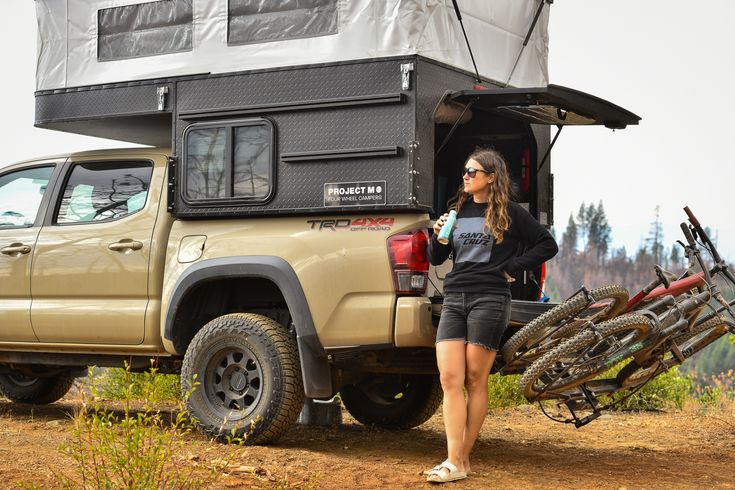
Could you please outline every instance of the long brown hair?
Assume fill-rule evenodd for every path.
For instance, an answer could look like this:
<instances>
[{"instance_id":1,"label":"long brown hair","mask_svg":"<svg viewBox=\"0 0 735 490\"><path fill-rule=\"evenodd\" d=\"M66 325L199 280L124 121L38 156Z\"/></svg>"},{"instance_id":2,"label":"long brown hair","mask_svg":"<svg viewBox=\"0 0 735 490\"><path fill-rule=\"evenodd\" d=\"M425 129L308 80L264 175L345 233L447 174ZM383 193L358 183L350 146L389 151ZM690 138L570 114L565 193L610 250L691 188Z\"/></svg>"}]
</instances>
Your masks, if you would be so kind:
<instances>
[{"instance_id":1,"label":"long brown hair","mask_svg":"<svg viewBox=\"0 0 735 490\"><path fill-rule=\"evenodd\" d=\"M496 177L490 186L485 223L485 227L492 235L496 243L502 243L505 232L510 228L511 221L507 209L507 205L510 198L510 180L505 159L494 149L476 149L465 161L474 160L480 164L485 171L495 173ZM464 191L463 183L454 198L449 201L449 208L459 212L470 195Z\"/></svg>"}]
</instances>

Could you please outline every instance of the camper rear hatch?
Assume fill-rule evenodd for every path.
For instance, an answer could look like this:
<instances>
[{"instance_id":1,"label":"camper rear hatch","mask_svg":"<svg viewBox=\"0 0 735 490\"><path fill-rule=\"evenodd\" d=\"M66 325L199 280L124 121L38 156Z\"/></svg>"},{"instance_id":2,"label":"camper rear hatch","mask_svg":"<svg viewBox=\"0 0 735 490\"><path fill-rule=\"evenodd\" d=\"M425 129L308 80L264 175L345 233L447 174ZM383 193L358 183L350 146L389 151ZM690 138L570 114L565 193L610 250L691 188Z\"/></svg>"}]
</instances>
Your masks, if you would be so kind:
<instances>
[{"instance_id":1,"label":"camper rear hatch","mask_svg":"<svg viewBox=\"0 0 735 490\"><path fill-rule=\"evenodd\" d=\"M552 84L545 87L512 89L464 90L450 93L447 99L470 107L474 110L481 110L495 113L532 124L555 125L603 125L611 129L623 129L628 125L637 125L641 118L629 111L596 96L562 86Z\"/></svg>"}]
</instances>

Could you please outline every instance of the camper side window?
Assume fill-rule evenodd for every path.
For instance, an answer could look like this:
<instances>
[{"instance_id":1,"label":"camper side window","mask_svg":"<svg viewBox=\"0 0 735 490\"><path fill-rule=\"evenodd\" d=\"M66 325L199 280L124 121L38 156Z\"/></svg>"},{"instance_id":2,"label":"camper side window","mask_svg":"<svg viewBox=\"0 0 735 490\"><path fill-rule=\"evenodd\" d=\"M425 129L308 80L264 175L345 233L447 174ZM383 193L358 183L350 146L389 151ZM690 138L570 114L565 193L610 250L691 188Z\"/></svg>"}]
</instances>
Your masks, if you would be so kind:
<instances>
[{"instance_id":1,"label":"camper side window","mask_svg":"<svg viewBox=\"0 0 735 490\"><path fill-rule=\"evenodd\" d=\"M191 51L193 46L193 11L192 0L177 0L175 1L154 1L114 7L99 10L97 22L97 59L101 62Z\"/></svg>"},{"instance_id":2,"label":"camper side window","mask_svg":"<svg viewBox=\"0 0 735 490\"><path fill-rule=\"evenodd\" d=\"M274 133L272 123L263 119L255 119L216 124L195 124L189 127L185 134L185 146L184 197L187 202L202 201L230 200L254 202L265 202L272 192Z\"/></svg>"},{"instance_id":3,"label":"camper side window","mask_svg":"<svg viewBox=\"0 0 735 490\"><path fill-rule=\"evenodd\" d=\"M232 45L261 43L330 35L338 33L338 20L339 10L338 0L285 0L268 2L249 0L228 0L228 44Z\"/></svg>"}]
</instances>

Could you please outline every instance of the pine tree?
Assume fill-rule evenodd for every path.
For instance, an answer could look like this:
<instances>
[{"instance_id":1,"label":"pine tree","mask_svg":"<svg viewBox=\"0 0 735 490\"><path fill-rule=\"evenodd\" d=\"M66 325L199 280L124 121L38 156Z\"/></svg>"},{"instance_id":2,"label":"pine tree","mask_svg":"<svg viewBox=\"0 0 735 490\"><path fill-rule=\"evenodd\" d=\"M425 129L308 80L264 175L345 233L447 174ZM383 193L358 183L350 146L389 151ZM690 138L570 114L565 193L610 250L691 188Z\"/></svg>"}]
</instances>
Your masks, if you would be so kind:
<instances>
[{"instance_id":1,"label":"pine tree","mask_svg":"<svg viewBox=\"0 0 735 490\"><path fill-rule=\"evenodd\" d=\"M655 208L655 220L651 223L648 237L645 242L649 245L648 249L652 257L654 264L660 264L664 256L663 233L663 226L660 220L660 207L658 204Z\"/></svg>"},{"instance_id":2,"label":"pine tree","mask_svg":"<svg viewBox=\"0 0 735 490\"><path fill-rule=\"evenodd\" d=\"M606 256L608 251L611 240L611 229L607 219L602 201L595 207L591 204L588 209L590 213L588 244L588 248L592 248L596 251L598 264Z\"/></svg>"},{"instance_id":3,"label":"pine tree","mask_svg":"<svg viewBox=\"0 0 735 490\"><path fill-rule=\"evenodd\" d=\"M583 201L578 211L577 216L576 223L577 221L578 238L581 242L581 246L582 250L585 250L587 245L587 239L589 227L589 218L588 209Z\"/></svg>"},{"instance_id":4,"label":"pine tree","mask_svg":"<svg viewBox=\"0 0 735 490\"><path fill-rule=\"evenodd\" d=\"M571 213L570 212L569 220L565 231L562 235L562 243L561 245L562 255L567 256L576 256L578 236L578 228Z\"/></svg>"}]
</instances>

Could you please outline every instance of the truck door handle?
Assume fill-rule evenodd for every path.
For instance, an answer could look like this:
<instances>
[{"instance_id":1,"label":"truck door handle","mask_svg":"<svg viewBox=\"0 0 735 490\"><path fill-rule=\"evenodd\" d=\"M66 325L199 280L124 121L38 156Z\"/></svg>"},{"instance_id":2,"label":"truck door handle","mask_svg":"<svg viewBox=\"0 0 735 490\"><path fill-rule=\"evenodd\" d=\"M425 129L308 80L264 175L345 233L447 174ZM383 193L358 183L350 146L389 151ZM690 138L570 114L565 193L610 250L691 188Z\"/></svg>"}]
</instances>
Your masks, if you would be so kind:
<instances>
[{"instance_id":1,"label":"truck door handle","mask_svg":"<svg viewBox=\"0 0 735 490\"><path fill-rule=\"evenodd\" d=\"M108 245L109 249L114 251L123 252L130 250L140 250L143 246L143 242L128 239L124 239L117 242L112 243Z\"/></svg>"},{"instance_id":2,"label":"truck door handle","mask_svg":"<svg viewBox=\"0 0 735 490\"><path fill-rule=\"evenodd\" d=\"M31 251L31 247L27 245L20 243L14 243L9 246L0 249L0 253L11 256L18 256L22 255L27 254Z\"/></svg>"}]
</instances>

